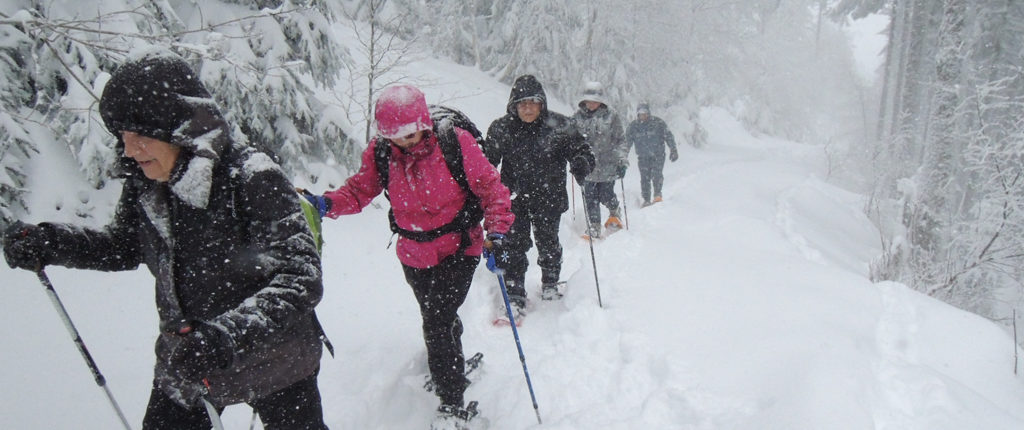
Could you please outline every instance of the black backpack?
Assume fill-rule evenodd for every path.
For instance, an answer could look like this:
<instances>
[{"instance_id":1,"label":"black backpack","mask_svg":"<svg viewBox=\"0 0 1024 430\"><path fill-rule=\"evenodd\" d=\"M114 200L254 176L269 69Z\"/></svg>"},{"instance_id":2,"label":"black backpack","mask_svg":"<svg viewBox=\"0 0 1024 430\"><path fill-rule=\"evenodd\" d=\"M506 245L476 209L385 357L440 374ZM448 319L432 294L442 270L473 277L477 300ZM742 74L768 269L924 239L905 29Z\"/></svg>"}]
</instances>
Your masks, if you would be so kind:
<instances>
[{"instance_id":1,"label":"black backpack","mask_svg":"<svg viewBox=\"0 0 1024 430\"><path fill-rule=\"evenodd\" d=\"M460 128L470 133L479 142L483 135L472 121L461 111L448 107L436 105L429 105L431 119L434 123L433 132L437 137L439 147L448 168L453 178L467 196L464 205L452 221L438 228L427 231L413 231L404 229L398 226L394 216L393 209L389 209L389 219L391 231L403 237L419 242L429 242L450 233L461 232L462 234L459 252L463 251L472 243L468 233L471 228L477 226L483 219L483 210L480 200L470 189L464 167L461 147L454 128ZM384 195L390 201L388 192L389 176L389 162L391 151L391 144L389 140L378 136L374 148L374 158L380 182L384 188Z\"/></svg>"}]
</instances>

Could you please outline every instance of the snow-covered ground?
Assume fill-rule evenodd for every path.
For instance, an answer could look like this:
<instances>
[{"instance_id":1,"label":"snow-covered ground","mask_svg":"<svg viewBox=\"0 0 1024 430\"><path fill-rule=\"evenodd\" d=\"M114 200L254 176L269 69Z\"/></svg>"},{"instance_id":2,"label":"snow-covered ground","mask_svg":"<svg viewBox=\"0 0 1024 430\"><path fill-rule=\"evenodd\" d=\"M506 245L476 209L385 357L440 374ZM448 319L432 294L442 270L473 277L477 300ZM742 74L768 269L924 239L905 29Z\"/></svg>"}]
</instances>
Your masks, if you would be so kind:
<instances>
[{"instance_id":1,"label":"snow-covered ground","mask_svg":"<svg viewBox=\"0 0 1024 430\"><path fill-rule=\"evenodd\" d=\"M824 183L826 161L823 148L750 135L726 111L710 108L701 113L710 141L703 150L681 146L679 162L666 164L665 202L641 210L635 157L624 182L630 228L594 245L603 308L599 304L589 245L578 237L583 229L582 203L576 188L575 207L563 216L565 299L557 302L532 301L533 309L519 332L543 424L538 425L511 329L489 323L502 310L496 279L481 265L462 315L466 328L463 340L467 353L483 351L485 362L467 393L494 429L1024 429L1024 385L1014 373L1015 348L1012 337L993 323L891 283L872 284L866 277L868 261L879 253L878 234L862 213L863 197ZM376 209L325 223L325 297L318 311L338 354L323 360L320 381L328 423L334 429L425 429L438 402L421 388L426 368L417 307L389 243L384 199ZM112 429L120 426L101 389L97 387L34 274L1 266L3 301L0 308L0 429ZM51 268L47 271L133 427L139 428L150 388L156 320L152 278L145 269L117 274ZM430 102L441 101L466 111L483 128L504 112L509 88L472 69L434 60L413 64ZM56 165L35 187L33 221L76 218L67 209L80 192L74 178ZM235 405L224 412L227 429L249 429L250 408ZM539 271L531 266L527 288L535 299L539 292ZM102 214L117 190L109 190L93 200ZM568 114L571 103L551 101L556 110ZM665 117L670 126L681 119Z\"/></svg>"}]
</instances>

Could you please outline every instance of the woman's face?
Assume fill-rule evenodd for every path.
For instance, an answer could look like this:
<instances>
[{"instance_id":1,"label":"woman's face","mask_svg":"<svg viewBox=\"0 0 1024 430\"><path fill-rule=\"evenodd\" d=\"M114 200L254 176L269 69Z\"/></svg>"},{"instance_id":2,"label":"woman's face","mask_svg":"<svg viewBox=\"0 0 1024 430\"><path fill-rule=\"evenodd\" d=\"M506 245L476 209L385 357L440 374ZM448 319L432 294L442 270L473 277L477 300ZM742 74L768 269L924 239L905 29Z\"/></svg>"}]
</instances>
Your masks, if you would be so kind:
<instances>
[{"instance_id":1,"label":"woman's face","mask_svg":"<svg viewBox=\"0 0 1024 430\"><path fill-rule=\"evenodd\" d=\"M407 150L411 148L422 141L425 133L424 129L414 133L401 137L391 139L392 143L398 146L404 150Z\"/></svg>"},{"instance_id":2,"label":"woman's face","mask_svg":"<svg viewBox=\"0 0 1024 430\"><path fill-rule=\"evenodd\" d=\"M124 156L134 159L138 164L147 178L160 182L168 182L171 173L182 148L154 138L144 136L134 132L122 131L122 138L124 145Z\"/></svg>"}]
</instances>

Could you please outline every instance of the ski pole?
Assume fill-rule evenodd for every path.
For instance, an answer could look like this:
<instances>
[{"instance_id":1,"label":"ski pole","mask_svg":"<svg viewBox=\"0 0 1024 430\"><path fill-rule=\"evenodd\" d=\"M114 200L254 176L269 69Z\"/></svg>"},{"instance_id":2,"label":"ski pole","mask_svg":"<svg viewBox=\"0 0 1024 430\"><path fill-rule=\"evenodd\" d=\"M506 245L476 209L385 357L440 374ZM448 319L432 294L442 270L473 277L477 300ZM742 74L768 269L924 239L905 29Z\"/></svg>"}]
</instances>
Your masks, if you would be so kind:
<instances>
[{"instance_id":1,"label":"ski pole","mask_svg":"<svg viewBox=\"0 0 1024 430\"><path fill-rule=\"evenodd\" d=\"M213 430L224 430L224 426L219 413L216 408L209 399L209 395L210 385L208 379L204 378L202 381L204 391L200 398L211 422Z\"/></svg>"},{"instance_id":2,"label":"ski pole","mask_svg":"<svg viewBox=\"0 0 1024 430\"><path fill-rule=\"evenodd\" d=\"M571 186L572 206L572 219L575 220L576 214L576 208L575 189L575 185L576 183L575 178L571 178L570 181Z\"/></svg>"},{"instance_id":3,"label":"ski pole","mask_svg":"<svg viewBox=\"0 0 1024 430\"><path fill-rule=\"evenodd\" d=\"M626 229L629 230L628 214L628 210L626 202L626 197L624 185L624 179L620 179L621 189L623 198L622 199L622 206L624 215L625 225Z\"/></svg>"},{"instance_id":4,"label":"ski pole","mask_svg":"<svg viewBox=\"0 0 1024 430\"><path fill-rule=\"evenodd\" d=\"M211 422L212 426L214 430L224 430L224 426L219 414L214 406L211 401L209 401L206 395L202 395L201 400L206 410ZM206 383L205 379L203 383Z\"/></svg>"},{"instance_id":5,"label":"ski pole","mask_svg":"<svg viewBox=\"0 0 1024 430\"><path fill-rule=\"evenodd\" d=\"M595 254L593 244L593 239L594 231L590 226L589 215L589 211L584 201L584 211L587 218L588 232L588 240L592 262L593 269L597 294L599 305L599 307L603 308L597 268Z\"/></svg>"},{"instance_id":6,"label":"ski pole","mask_svg":"<svg viewBox=\"0 0 1024 430\"><path fill-rule=\"evenodd\" d=\"M66 328L83 358L90 369L97 385L103 389L109 401L119 418L123 426L127 430L132 430L120 407L107 386L104 378L95 362L88 351L79 333L72 322L68 313L43 268L41 268L36 272L40 281L45 288L51 301L61 317Z\"/></svg>"},{"instance_id":7,"label":"ski pole","mask_svg":"<svg viewBox=\"0 0 1024 430\"><path fill-rule=\"evenodd\" d=\"M503 270L497 267L494 254L486 250L487 266L490 271L496 275L499 283L507 313L515 340L523 370L537 419L539 424L542 424L537 401L529 374L523 350L521 344L513 313L511 307L503 275Z\"/></svg>"}]
</instances>

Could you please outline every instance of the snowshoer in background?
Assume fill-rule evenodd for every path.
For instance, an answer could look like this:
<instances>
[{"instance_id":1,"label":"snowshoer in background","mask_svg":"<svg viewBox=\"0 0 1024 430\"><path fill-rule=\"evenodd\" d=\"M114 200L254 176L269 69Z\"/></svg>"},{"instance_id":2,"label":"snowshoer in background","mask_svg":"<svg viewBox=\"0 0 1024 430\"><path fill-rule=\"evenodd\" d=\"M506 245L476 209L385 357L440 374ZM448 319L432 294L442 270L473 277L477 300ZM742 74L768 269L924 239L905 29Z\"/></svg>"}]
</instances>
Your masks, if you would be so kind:
<instances>
[{"instance_id":1,"label":"snowshoer in background","mask_svg":"<svg viewBox=\"0 0 1024 430\"><path fill-rule=\"evenodd\" d=\"M502 240L515 219L510 210L509 191L501 182L498 172L487 160L472 135L463 129L433 123L423 92L411 85L395 85L382 90L375 106L377 134L363 154L361 168L338 189L310 199L323 215L333 218L361 212L379 194L386 192L391 202L394 224L399 237L396 247L397 256L420 307L429 369L440 403L432 428L436 430L463 429L467 425L463 394L469 382L463 374L465 358L461 341L462 323L457 313L466 298L485 243L484 228L488 233L488 244L497 253L501 253ZM461 150L463 170L471 191L465 191L454 177L447 164L439 139L454 139ZM460 225L464 218L459 215L475 201L482 208L483 228L479 218ZM386 185L377 164L375 150L379 144L388 152Z\"/></svg>"},{"instance_id":2,"label":"snowshoer in background","mask_svg":"<svg viewBox=\"0 0 1024 430\"><path fill-rule=\"evenodd\" d=\"M611 231L616 231L624 227L620 217L620 204L615 192L615 181L624 178L628 165L627 157L629 148L626 144L621 120L618 114L607 105L603 87L600 82L587 82L574 117L578 130L582 133L593 152L596 160L596 165L592 172L586 176L583 186L584 202L589 225L587 234L592 238L601 238L601 204L609 209L609 216L603 226Z\"/></svg>"},{"instance_id":3,"label":"snowshoer in background","mask_svg":"<svg viewBox=\"0 0 1024 430\"><path fill-rule=\"evenodd\" d=\"M131 270L144 263L156 279L156 303L160 322L153 384L142 429L209 430L212 421L202 403L204 397L218 408L245 401L258 413L267 429L325 430L317 378L322 350L321 329L313 310L323 296L319 253L300 211L300 200L282 170L267 155L232 140L230 129L213 100L189 65L175 53L158 49L137 53L115 70L104 90L98 108L107 128L117 139L118 163L115 169L125 180L112 222L98 230L63 223L13 224L3 236L5 256L10 267L39 270L46 265L109 271Z\"/></svg>"},{"instance_id":4,"label":"snowshoer in background","mask_svg":"<svg viewBox=\"0 0 1024 430\"><path fill-rule=\"evenodd\" d=\"M661 118L651 115L649 105L645 103L640 103L637 108L637 119L630 123L626 132L626 137L628 145L627 149L636 146L638 165L640 173L641 193L644 207L662 201L663 173L665 161L665 146L669 148L669 160L675 162L678 158L678 153L673 134Z\"/></svg>"},{"instance_id":5,"label":"snowshoer in background","mask_svg":"<svg viewBox=\"0 0 1024 430\"><path fill-rule=\"evenodd\" d=\"M579 183L594 167L594 156L568 117L549 110L545 92L540 82L533 75L522 75L515 80L506 107L507 113L490 124L484 144L484 151L491 163L501 167L501 180L513 192L512 209L516 218L506 239L507 259L497 261L498 265L503 269L509 298L517 318L523 314L526 304L525 276L528 266L527 251L532 247L531 228L538 247L537 265L541 268L542 299L558 299L561 294L558 290L562 260L562 247L559 242L558 233L562 213L568 210L568 195L566 191L566 164Z\"/></svg>"}]
</instances>

